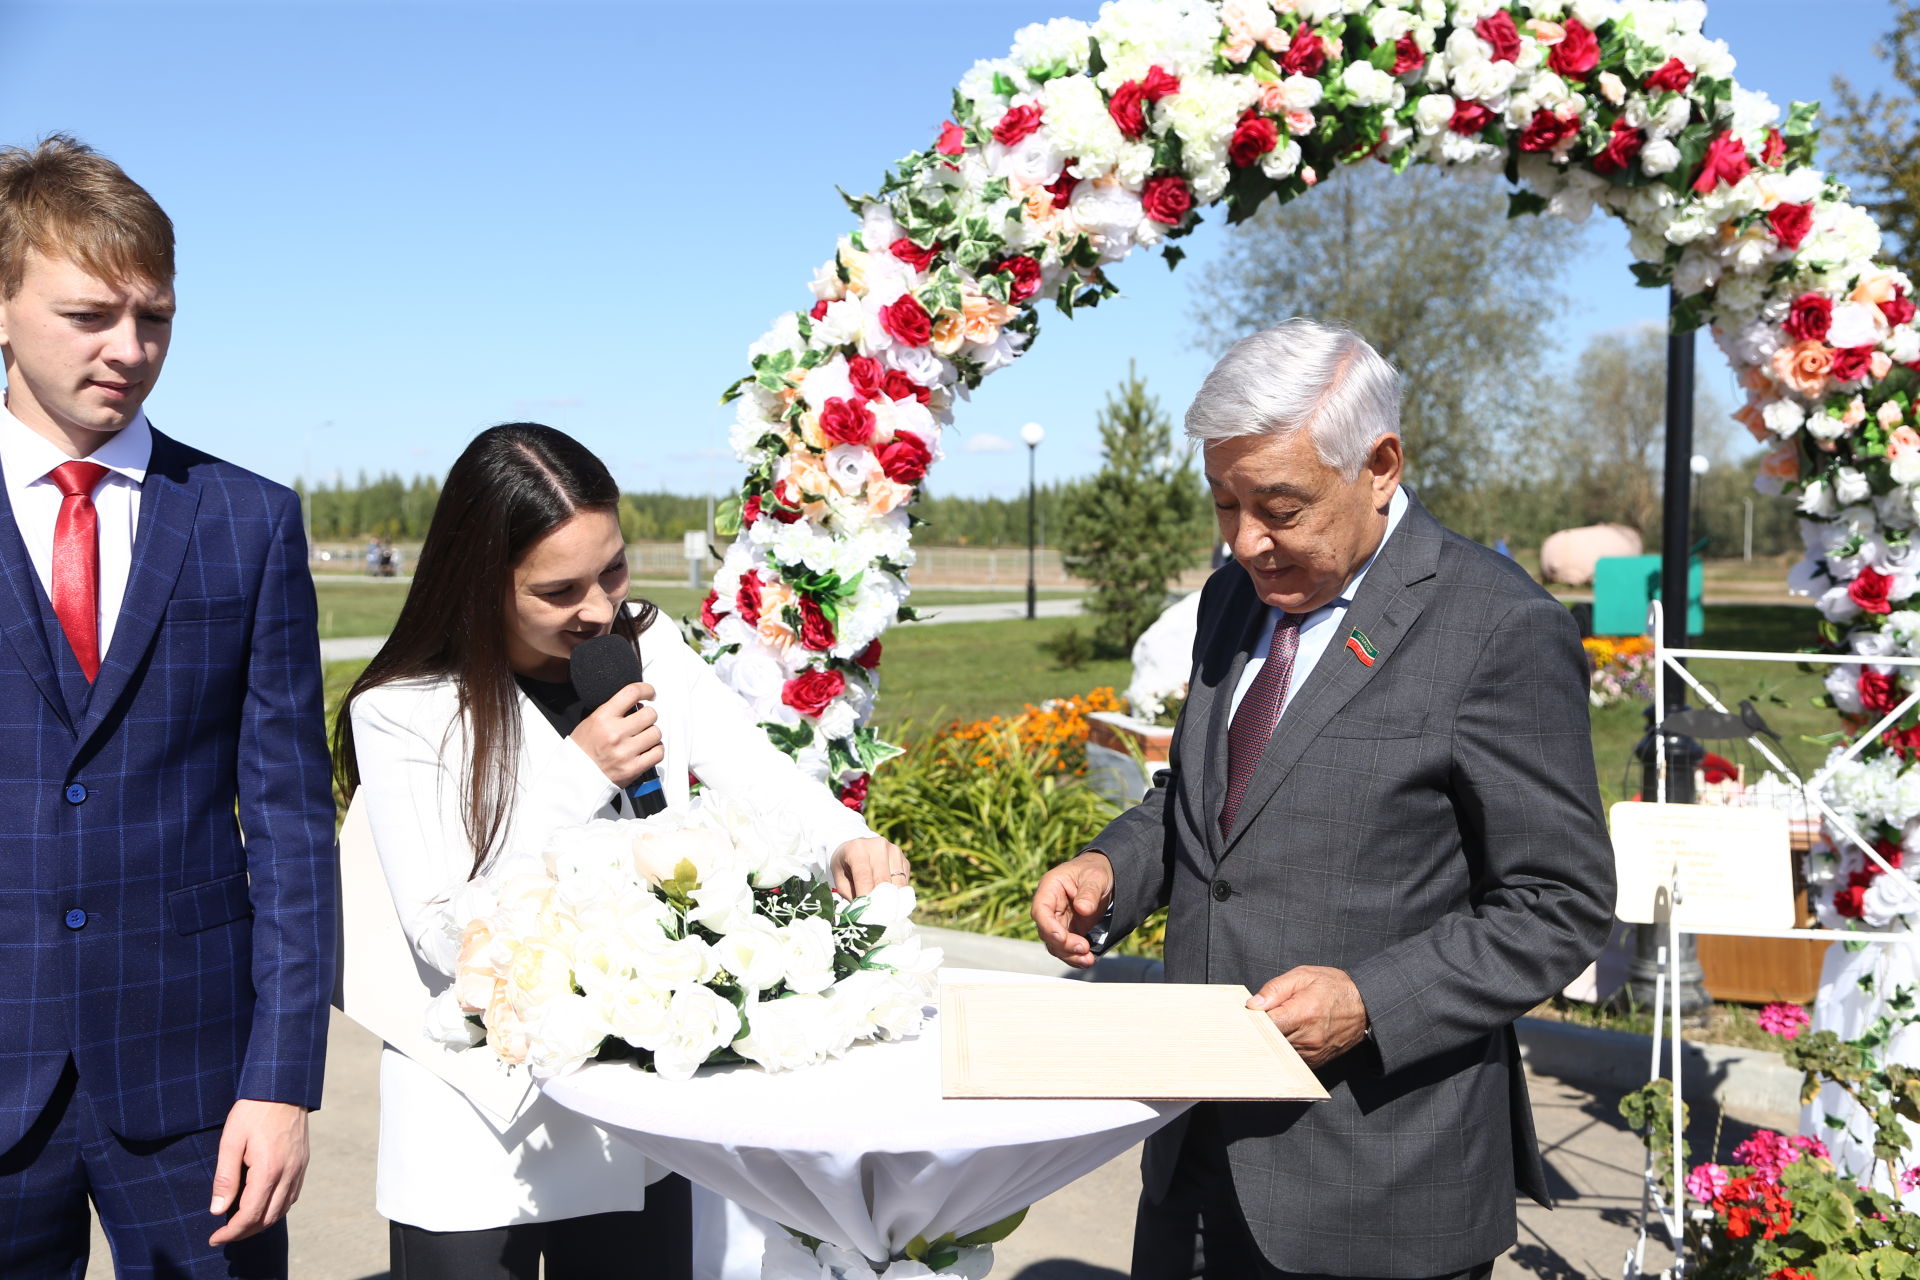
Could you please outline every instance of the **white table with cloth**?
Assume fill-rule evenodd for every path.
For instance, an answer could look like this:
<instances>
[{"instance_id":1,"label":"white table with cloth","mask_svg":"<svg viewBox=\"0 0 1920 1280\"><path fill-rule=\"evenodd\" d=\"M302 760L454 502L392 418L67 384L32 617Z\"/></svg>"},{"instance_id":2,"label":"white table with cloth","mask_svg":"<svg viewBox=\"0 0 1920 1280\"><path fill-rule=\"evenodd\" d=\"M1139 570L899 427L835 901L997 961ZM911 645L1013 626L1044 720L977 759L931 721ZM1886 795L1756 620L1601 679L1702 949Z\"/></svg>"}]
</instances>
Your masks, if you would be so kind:
<instances>
[{"instance_id":1,"label":"white table with cloth","mask_svg":"<svg viewBox=\"0 0 1920 1280\"><path fill-rule=\"evenodd\" d=\"M976 1231L1001 1221L1118 1156L1182 1112L1190 1104L1115 1100L943 1100L938 1017L923 1035L908 1041L857 1045L842 1058L793 1072L769 1073L752 1066L708 1068L688 1082L666 1081L622 1063L596 1063L542 1085L549 1096L635 1143L649 1158L749 1209L820 1240L858 1252L876 1263L900 1256L911 1241ZM969 983L1066 981L1025 975L946 969L943 977Z\"/></svg>"}]
</instances>

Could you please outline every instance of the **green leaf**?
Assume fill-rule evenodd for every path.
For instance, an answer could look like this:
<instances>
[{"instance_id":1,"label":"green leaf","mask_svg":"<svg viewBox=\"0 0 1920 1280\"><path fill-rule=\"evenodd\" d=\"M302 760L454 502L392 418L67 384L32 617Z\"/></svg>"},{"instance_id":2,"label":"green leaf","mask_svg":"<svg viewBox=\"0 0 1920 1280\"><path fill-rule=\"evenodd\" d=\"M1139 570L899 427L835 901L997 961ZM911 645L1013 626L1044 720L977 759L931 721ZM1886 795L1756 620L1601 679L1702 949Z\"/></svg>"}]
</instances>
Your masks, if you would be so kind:
<instances>
[{"instance_id":1,"label":"green leaf","mask_svg":"<svg viewBox=\"0 0 1920 1280\"><path fill-rule=\"evenodd\" d=\"M1186 255L1185 250L1177 246L1168 246L1163 251L1163 256L1169 270L1174 270Z\"/></svg>"},{"instance_id":2,"label":"green leaf","mask_svg":"<svg viewBox=\"0 0 1920 1280\"><path fill-rule=\"evenodd\" d=\"M744 376L732 383L723 393L719 401L720 405L726 405L740 398L743 394L743 388L754 380Z\"/></svg>"},{"instance_id":3,"label":"green leaf","mask_svg":"<svg viewBox=\"0 0 1920 1280\"><path fill-rule=\"evenodd\" d=\"M1634 262L1629 266L1639 288L1666 288L1671 282L1671 270L1664 264Z\"/></svg>"},{"instance_id":4,"label":"green leaf","mask_svg":"<svg viewBox=\"0 0 1920 1280\"><path fill-rule=\"evenodd\" d=\"M1097 39L1089 39L1089 57L1087 73L1090 78L1099 76L1106 68L1107 64Z\"/></svg>"},{"instance_id":5,"label":"green leaf","mask_svg":"<svg viewBox=\"0 0 1920 1280\"><path fill-rule=\"evenodd\" d=\"M791 755L813 743L813 728L803 720L800 724L789 726L775 722L762 722L759 726L774 746Z\"/></svg>"},{"instance_id":6,"label":"green leaf","mask_svg":"<svg viewBox=\"0 0 1920 1280\"><path fill-rule=\"evenodd\" d=\"M1820 105L1816 102L1796 101L1791 102L1786 120L1782 128L1783 135L1789 138L1797 138L1815 132Z\"/></svg>"},{"instance_id":7,"label":"green leaf","mask_svg":"<svg viewBox=\"0 0 1920 1280\"><path fill-rule=\"evenodd\" d=\"M715 532L721 536L732 537L738 534L740 530L743 500L739 494L734 494L718 504L715 511L714 524Z\"/></svg>"},{"instance_id":8,"label":"green leaf","mask_svg":"<svg viewBox=\"0 0 1920 1280\"><path fill-rule=\"evenodd\" d=\"M993 79L993 89L996 95L1004 99L1009 99L1017 94L1017 88L1013 81L1004 72L995 72Z\"/></svg>"},{"instance_id":9,"label":"green leaf","mask_svg":"<svg viewBox=\"0 0 1920 1280\"><path fill-rule=\"evenodd\" d=\"M1004 1240L1022 1224L1029 1211L1026 1207L998 1222L970 1233L956 1237L955 1242L964 1247L995 1244Z\"/></svg>"},{"instance_id":10,"label":"green leaf","mask_svg":"<svg viewBox=\"0 0 1920 1280\"><path fill-rule=\"evenodd\" d=\"M1549 206L1548 200L1535 192L1524 190L1510 192L1507 217L1511 219L1522 216L1543 213Z\"/></svg>"}]
</instances>

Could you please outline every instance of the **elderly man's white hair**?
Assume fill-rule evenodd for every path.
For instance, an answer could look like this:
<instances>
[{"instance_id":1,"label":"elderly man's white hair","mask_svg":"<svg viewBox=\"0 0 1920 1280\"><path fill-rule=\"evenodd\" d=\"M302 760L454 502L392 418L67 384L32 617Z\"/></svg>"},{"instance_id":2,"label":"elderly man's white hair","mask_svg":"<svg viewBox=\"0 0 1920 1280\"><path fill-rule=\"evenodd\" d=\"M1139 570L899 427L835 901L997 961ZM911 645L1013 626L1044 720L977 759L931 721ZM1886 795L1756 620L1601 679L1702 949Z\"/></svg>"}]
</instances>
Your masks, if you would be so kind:
<instances>
[{"instance_id":1,"label":"elderly man's white hair","mask_svg":"<svg viewBox=\"0 0 1920 1280\"><path fill-rule=\"evenodd\" d=\"M1397 372L1365 341L1350 329L1295 317L1236 342L1209 373L1185 416L1187 437L1203 442L1260 434L1288 435L1305 427L1321 460L1350 480L1360 472L1376 439L1400 431L1400 381Z\"/></svg>"}]
</instances>

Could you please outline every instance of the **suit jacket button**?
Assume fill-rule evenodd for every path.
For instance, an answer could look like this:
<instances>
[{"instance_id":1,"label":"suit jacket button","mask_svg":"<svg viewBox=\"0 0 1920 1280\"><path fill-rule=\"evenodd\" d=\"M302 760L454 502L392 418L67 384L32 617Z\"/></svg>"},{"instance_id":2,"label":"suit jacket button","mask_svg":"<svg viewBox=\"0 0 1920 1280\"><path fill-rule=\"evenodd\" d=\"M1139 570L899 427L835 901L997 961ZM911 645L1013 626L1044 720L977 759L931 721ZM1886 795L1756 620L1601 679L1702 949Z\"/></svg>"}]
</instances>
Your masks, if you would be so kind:
<instances>
[{"instance_id":1,"label":"suit jacket button","mask_svg":"<svg viewBox=\"0 0 1920 1280\"><path fill-rule=\"evenodd\" d=\"M1225 902L1232 896L1233 891L1229 882L1222 880L1214 882L1212 886L1212 896L1216 901Z\"/></svg>"},{"instance_id":2,"label":"suit jacket button","mask_svg":"<svg viewBox=\"0 0 1920 1280\"><path fill-rule=\"evenodd\" d=\"M73 908L66 913L64 920L65 926L71 930L78 930L84 927L88 919L87 914L83 909Z\"/></svg>"},{"instance_id":3,"label":"suit jacket button","mask_svg":"<svg viewBox=\"0 0 1920 1280\"><path fill-rule=\"evenodd\" d=\"M67 786L63 795L69 804L78 805L87 799L88 791L85 786L76 782Z\"/></svg>"}]
</instances>

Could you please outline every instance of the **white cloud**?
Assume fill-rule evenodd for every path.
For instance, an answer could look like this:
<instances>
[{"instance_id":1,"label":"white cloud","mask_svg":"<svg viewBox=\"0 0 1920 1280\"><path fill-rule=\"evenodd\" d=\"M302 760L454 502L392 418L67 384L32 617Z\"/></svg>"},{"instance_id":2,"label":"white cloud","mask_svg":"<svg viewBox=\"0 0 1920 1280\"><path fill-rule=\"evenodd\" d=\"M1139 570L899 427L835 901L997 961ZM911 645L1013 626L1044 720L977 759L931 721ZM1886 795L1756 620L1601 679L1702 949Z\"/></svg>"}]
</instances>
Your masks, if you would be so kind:
<instances>
[{"instance_id":1,"label":"white cloud","mask_svg":"<svg viewBox=\"0 0 1920 1280\"><path fill-rule=\"evenodd\" d=\"M1005 438L991 433L978 433L967 436L965 447L966 453L1009 453L1015 451L1015 445Z\"/></svg>"}]
</instances>

